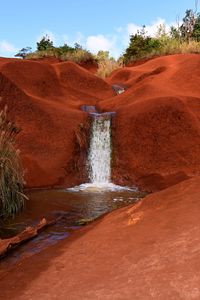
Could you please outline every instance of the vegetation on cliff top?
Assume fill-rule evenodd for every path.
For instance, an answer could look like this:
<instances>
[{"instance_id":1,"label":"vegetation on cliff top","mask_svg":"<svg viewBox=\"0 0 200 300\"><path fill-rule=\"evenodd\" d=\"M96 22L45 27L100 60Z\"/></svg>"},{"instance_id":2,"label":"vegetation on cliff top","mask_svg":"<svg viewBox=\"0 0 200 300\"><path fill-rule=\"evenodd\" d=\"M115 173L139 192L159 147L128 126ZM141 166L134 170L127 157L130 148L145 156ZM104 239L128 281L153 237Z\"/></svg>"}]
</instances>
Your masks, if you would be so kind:
<instances>
[{"instance_id":1,"label":"vegetation on cliff top","mask_svg":"<svg viewBox=\"0 0 200 300\"><path fill-rule=\"evenodd\" d=\"M147 35L144 25L141 31L138 31L137 33L130 36L130 42L122 58L125 64L142 59L150 58L154 56L167 55L171 54L186 53L200 53L200 14L190 9L186 11L185 16L182 21L182 25L177 24L177 27L171 26L170 30L168 33L164 24L159 25L157 31L156 35L153 37Z\"/></svg>"},{"instance_id":2,"label":"vegetation on cliff top","mask_svg":"<svg viewBox=\"0 0 200 300\"><path fill-rule=\"evenodd\" d=\"M80 45L76 43L73 47L66 44L59 47L55 47L52 40L46 35L37 43L37 50L32 53L30 47L23 48L14 56L29 59L38 59L48 57L54 57L63 61L69 60L78 63L84 63L91 62L98 63L98 67L97 76L104 78L110 75L113 70L135 61L143 59L148 59L155 56L183 53L200 53L200 14L196 10L188 9L180 25L178 21L176 26L171 26L170 31L167 31L165 24L161 24L158 26L157 33L153 37L147 35L146 28L144 25L141 30L136 33L131 35L129 45L122 56L117 60L109 56L109 51L99 51L97 55L92 54L91 52L85 49Z\"/></svg>"},{"instance_id":3,"label":"vegetation on cliff top","mask_svg":"<svg viewBox=\"0 0 200 300\"><path fill-rule=\"evenodd\" d=\"M66 44L63 45L58 47L55 47L49 37L46 35L38 42L37 43L37 50L33 52L31 52L31 48L29 47L23 48L14 56L18 57L22 57L24 59L39 59L47 57L54 57L63 61L69 60L78 63L86 62L91 61L95 61L95 59L94 55L77 43L76 42L74 46L73 47Z\"/></svg>"}]
</instances>

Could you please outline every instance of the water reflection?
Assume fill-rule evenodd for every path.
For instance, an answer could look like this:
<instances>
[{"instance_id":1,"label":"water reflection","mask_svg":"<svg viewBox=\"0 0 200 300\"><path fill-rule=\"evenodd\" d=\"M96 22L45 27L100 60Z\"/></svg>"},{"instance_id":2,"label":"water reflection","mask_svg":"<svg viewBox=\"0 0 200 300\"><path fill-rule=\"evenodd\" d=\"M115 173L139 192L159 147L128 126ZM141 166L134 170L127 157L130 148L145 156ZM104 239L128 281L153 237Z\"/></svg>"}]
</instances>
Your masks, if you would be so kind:
<instances>
[{"instance_id":1,"label":"water reflection","mask_svg":"<svg viewBox=\"0 0 200 300\"><path fill-rule=\"evenodd\" d=\"M82 220L93 220L106 213L112 211L112 210L138 201L145 194L137 191L125 190L101 192L100 193L88 191L80 192L76 192L64 190L37 190L29 192L26 210L14 219L8 220L4 227L0 227L0 237L3 238L10 237L23 230L27 226L35 225L42 217L54 218L61 216L63 217L54 225L45 229L40 235L14 250L7 258L3 259L0 265L0 274L4 270L15 264L26 257L29 257L58 242L58 241L66 238L73 233L73 231L79 228Z\"/></svg>"}]
</instances>

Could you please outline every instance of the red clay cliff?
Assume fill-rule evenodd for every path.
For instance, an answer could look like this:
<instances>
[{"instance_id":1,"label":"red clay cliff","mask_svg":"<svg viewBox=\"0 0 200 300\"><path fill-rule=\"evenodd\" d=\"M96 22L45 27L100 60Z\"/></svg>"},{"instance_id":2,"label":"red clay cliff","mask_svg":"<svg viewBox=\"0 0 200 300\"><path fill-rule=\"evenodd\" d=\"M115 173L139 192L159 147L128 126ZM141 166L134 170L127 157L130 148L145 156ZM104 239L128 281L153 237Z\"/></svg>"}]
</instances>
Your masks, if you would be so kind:
<instances>
[{"instance_id":1,"label":"red clay cliff","mask_svg":"<svg viewBox=\"0 0 200 300\"><path fill-rule=\"evenodd\" d=\"M156 58L137 66L123 68L115 71L107 81L102 80L86 69L71 62L32 61L13 59L0 59L0 95L3 100L2 105L7 102L10 114L10 118L15 120L18 126L22 128L19 138L18 143L26 173L26 180L29 187L62 186L70 186L81 183L86 179L82 177L81 154L77 140L77 132L87 124L87 114L81 111L82 104L95 105L103 111L117 111L113 133L113 181L121 184L136 185L148 191L156 191L199 174L200 164L200 123L199 119L200 107L200 56L193 54L174 55ZM114 95L111 84L123 84L126 88L126 92L120 95Z\"/></svg>"}]
</instances>

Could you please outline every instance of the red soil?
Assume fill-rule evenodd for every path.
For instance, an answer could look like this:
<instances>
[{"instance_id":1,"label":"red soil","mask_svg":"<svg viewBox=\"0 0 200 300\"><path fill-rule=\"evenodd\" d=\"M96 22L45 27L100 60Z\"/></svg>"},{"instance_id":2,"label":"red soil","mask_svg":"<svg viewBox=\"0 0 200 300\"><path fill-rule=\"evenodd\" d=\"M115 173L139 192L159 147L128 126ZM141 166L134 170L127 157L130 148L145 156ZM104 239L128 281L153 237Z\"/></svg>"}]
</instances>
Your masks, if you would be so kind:
<instances>
[{"instance_id":1,"label":"red soil","mask_svg":"<svg viewBox=\"0 0 200 300\"><path fill-rule=\"evenodd\" d=\"M87 62L80 63L79 65L86 69L87 70L94 74L96 74L98 69L98 63L96 62L91 61L87 61Z\"/></svg>"},{"instance_id":2,"label":"red soil","mask_svg":"<svg viewBox=\"0 0 200 300\"><path fill-rule=\"evenodd\" d=\"M76 132L79 132L80 128L87 118L87 114L81 111L80 106L86 104L91 105L102 99L113 96L114 94L110 85L81 67L71 62L51 64L46 62L24 61L16 59L6 59L0 58L0 95L3 100L2 105L7 102L9 110L9 115L11 119L16 121L17 125L23 129L19 136L18 144L26 171L26 179L29 186L34 187L62 185L63 186L69 186L83 182L82 172L77 166L77 161L80 157L75 157L77 150L78 144Z\"/></svg>"},{"instance_id":3,"label":"red soil","mask_svg":"<svg viewBox=\"0 0 200 300\"><path fill-rule=\"evenodd\" d=\"M120 183L134 183L148 190L153 191L164 188L180 181L188 177L199 174L200 168L200 89L199 81L200 77L200 55L176 55L156 58L138 66L133 67L129 67L115 71L112 76L108 79L108 83L121 83L129 87L125 93L113 98L104 100L100 103L100 107L104 110L113 110L117 112L115 124L116 126L114 138L115 160L115 165L114 180Z\"/></svg>"},{"instance_id":4,"label":"red soil","mask_svg":"<svg viewBox=\"0 0 200 300\"><path fill-rule=\"evenodd\" d=\"M80 66L84 68L94 74L96 74L98 67L98 63L94 61L91 60L90 62L90 60L85 62L79 63L79 67ZM42 57L44 58L32 59L29 61L34 61L50 64L54 64L58 63L63 62L61 59L53 57Z\"/></svg>"},{"instance_id":5,"label":"red soil","mask_svg":"<svg viewBox=\"0 0 200 300\"><path fill-rule=\"evenodd\" d=\"M41 186L70 185L83 181L82 170L77 161L80 154L77 133L86 119L86 114L80 110L82 104L96 105L103 110L116 111L115 126L113 134L114 147L113 162L113 181L122 184L135 184L146 190L153 191L165 188L182 180L199 174L200 166L200 87L199 83L200 71L200 56L193 54L175 55L156 58L137 66L128 67L115 71L106 82L97 77L87 70L71 62L44 61L24 61L16 59L6 59L0 58L0 95L9 107L10 115L23 130L19 137L19 147L22 152L23 163L27 171L26 178L29 186L37 187ZM128 87L125 93L118 96L114 95L111 87L113 83L122 84Z\"/></svg>"},{"instance_id":6,"label":"red soil","mask_svg":"<svg viewBox=\"0 0 200 300\"><path fill-rule=\"evenodd\" d=\"M200 203L199 199L200 189L200 178L196 178L185 181L163 191L149 196L134 206L115 211L107 216L77 233L67 241L63 241L55 246L32 257L31 262L27 259L2 278L0 280L1 297L5 300L10 299L26 300L33 299L57 299L61 300L70 299L76 300L83 299L100 299L147 300L151 299L160 300L179 300L200 299L200 218Z\"/></svg>"},{"instance_id":7,"label":"red soil","mask_svg":"<svg viewBox=\"0 0 200 300\"><path fill-rule=\"evenodd\" d=\"M115 110L117 113L114 124L114 149L113 158L114 172L113 177L115 182L138 185L147 190L158 190L175 185L163 191L148 196L136 205L116 211L81 230L69 239L58 244L34 256L30 260L26 259L7 274L1 274L0 287L2 299L61 299L124 299L136 299L177 300L200 299L200 223L199 219L200 207L199 197L200 191L200 177L198 177L200 168L200 55L176 55L172 56L156 58L141 65L118 70L108 79L108 83L96 77L86 70L72 63L55 63L24 61L13 59L0 59L0 95L3 99L3 103L8 103L11 116L23 130L19 137L18 143L27 172L27 179L29 186L72 185L82 182L83 178L76 159L80 156L81 143L79 133L87 115L79 109L82 104L96 104L103 110ZM129 89L123 94L113 97L112 83L124 84ZM191 176L196 177L174 185L174 184Z\"/></svg>"}]
</instances>

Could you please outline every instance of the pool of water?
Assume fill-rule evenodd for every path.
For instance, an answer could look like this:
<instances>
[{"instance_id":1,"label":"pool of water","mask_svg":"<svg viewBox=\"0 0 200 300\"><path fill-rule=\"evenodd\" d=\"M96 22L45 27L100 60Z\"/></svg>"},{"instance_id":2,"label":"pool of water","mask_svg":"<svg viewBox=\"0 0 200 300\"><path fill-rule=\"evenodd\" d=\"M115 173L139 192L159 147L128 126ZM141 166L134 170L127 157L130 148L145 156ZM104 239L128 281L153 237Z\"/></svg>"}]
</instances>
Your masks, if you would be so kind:
<instances>
[{"instance_id":1,"label":"pool of water","mask_svg":"<svg viewBox=\"0 0 200 300\"><path fill-rule=\"evenodd\" d=\"M56 243L61 240L66 238L83 225L113 210L136 202L142 198L146 194L132 190L119 190L115 191L109 190L96 191L92 189L82 191L64 190L36 190L28 192L29 199L27 202L25 211L15 218L8 220L5 224L0 226L0 238L8 238L22 231L25 227L37 224L42 217L50 219L62 216L56 224L48 227L35 238L18 247L14 250L5 258L0 261L0 273L10 266L17 263L26 257L29 257Z\"/></svg>"}]
</instances>

